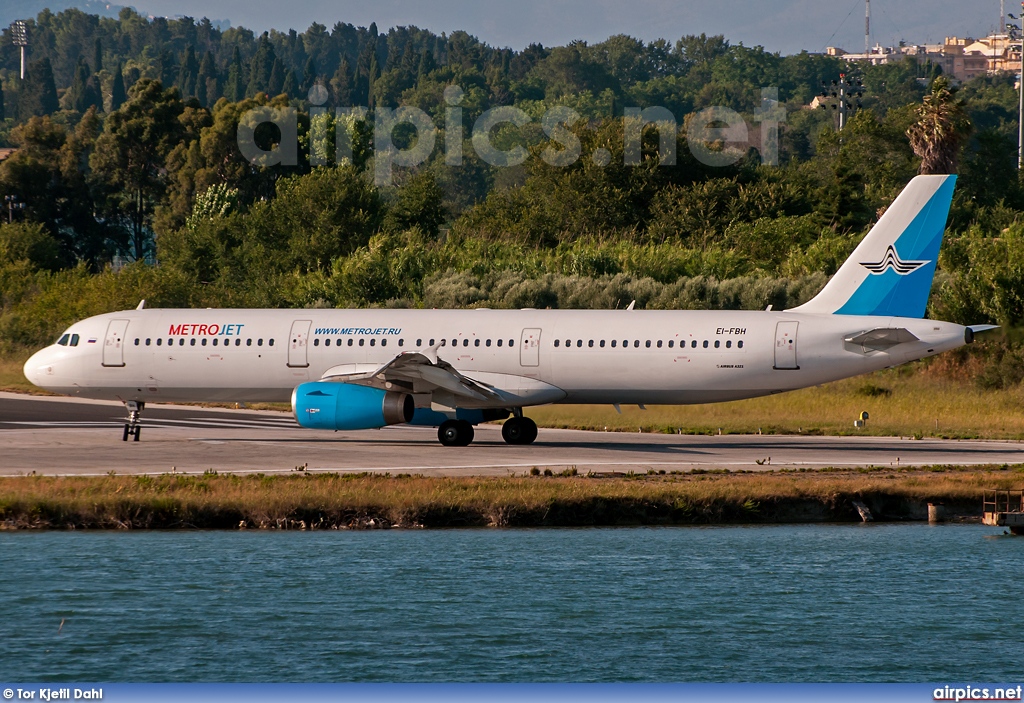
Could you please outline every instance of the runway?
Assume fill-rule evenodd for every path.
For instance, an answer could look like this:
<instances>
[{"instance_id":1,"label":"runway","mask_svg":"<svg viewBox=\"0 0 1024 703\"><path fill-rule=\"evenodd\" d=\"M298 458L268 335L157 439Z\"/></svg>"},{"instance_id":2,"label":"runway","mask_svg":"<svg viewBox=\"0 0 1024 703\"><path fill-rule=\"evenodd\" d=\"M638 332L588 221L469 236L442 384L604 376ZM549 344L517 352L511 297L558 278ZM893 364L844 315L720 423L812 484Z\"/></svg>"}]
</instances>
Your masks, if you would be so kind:
<instances>
[{"instance_id":1,"label":"runway","mask_svg":"<svg viewBox=\"0 0 1024 703\"><path fill-rule=\"evenodd\" d=\"M434 428L398 426L375 430L328 433L302 429L288 413L154 405L145 409L141 442L121 442L125 413L121 404L0 393L0 475L81 475L180 472L289 472L301 467L311 471L408 473L452 476L521 474L533 468L603 472L691 471L695 469L762 470L793 468L1007 464L1024 463L1024 444L1014 441L968 441L863 437L765 436L739 435L709 436L643 434L542 429L535 445L506 446L497 425L479 425L473 445L449 449L438 444Z\"/></svg>"}]
</instances>

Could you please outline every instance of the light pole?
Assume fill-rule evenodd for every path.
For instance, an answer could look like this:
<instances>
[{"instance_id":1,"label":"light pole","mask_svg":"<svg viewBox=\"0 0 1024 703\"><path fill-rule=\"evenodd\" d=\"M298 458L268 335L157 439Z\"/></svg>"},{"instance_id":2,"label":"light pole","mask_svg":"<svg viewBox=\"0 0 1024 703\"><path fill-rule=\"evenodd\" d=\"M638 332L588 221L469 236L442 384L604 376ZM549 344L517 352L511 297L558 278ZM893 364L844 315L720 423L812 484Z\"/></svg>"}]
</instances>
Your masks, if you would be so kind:
<instances>
[{"instance_id":1,"label":"light pole","mask_svg":"<svg viewBox=\"0 0 1024 703\"><path fill-rule=\"evenodd\" d=\"M25 79L26 65L26 49L28 45L28 35L26 21L18 20L11 25L12 37L12 43L16 46L20 47L20 77L22 81Z\"/></svg>"},{"instance_id":2,"label":"light pole","mask_svg":"<svg viewBox=\"0 0 1024 703\"><path fill-rule=\"evenodd\" d=\"M19 201L18 197L14 195L8 195L4 198L8 211L8 220L9 224L13 222L13 212L16 210L23 210L25 207L25 203Z\"/></svg>"},{"instance_id":3,"label":"light pole","mask_svg":"<svg viewBox=\"0 0 1024 703\"><path fill-rule=\"evenodd\" d=\"M849 77L843 72L838 81L832 80L830 85L823 81L820 97L825 98L836 98L836 102L830 104L832 108L838 113L838 128L840 132L845 127L848 120L848 115L858 108L862 107L861 99L864 91L863 80ZM828 109L828 104L821 102L822 109Z\"/></svg>"},{"instance_id":4,"label":"light pole","mask_svg":"<svg viewBox=\"0 0 1024 703\"><path fill-rule=\"evenodd\" d=\"M1021 42L1019 49L1020 57L1020 71L1018 79L1019 101L1018 130L1018 170L1024 169L1024 42L1021 35L1021 27L1015 23L1007 25L1007 29L1010 39ZM1009 13L1008 17L1013 20L1021 19ZM1022 8L1021 17L1024 18L1024 0L1021 4Z\"/></svg>"}]
</instances>

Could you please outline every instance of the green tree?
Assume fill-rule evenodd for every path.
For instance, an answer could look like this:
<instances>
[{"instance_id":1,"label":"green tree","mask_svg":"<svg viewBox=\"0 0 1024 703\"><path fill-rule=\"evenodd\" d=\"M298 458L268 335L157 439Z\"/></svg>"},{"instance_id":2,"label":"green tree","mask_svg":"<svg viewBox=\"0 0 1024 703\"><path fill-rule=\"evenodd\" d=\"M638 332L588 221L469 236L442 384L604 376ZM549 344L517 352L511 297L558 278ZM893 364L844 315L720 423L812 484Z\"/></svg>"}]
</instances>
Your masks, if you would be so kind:
<instances>
[{"instance_id":1,"label":"green tree","mask_svg":"<svg viewBox=\"0 0 1024 703\"><path fill-rule=\"evenodd\" d=\"M414 175L398 189L397 197L390 207L386 220L386 225L389 229L400 231L417 227L424 233L432 237L436 236L440 227L446 220L447 214L444 204L445 194L431 171L424 170Z\"/></svg>"},{"instance_id":2,"label":"green tree","mask_svg":"<svg viewBox=\"0 0 1024 703\"><path fill-rule=\"evenodd\" d=\"M244 68L242 64L240 50L236 45L233 51L232 59L228 68L228 72L223 94L226 99L232 102L237 102L245 97L245 82L243 78Z\"/></svg>"},{"instance_id":3,"label":"green tree","mask_svg":"<svg viewBox=\"0 0 1024 703\"><path fill-rule=\"evenodd\" d=\"M218 97L217 74L214 56L211 51L207 51L204 56L199 68L195 95L201 104L208 107L214 103Z\"/></svg>"},{"instance_id":4,"label":"green tree","mask_svg":"<svg viewBox=\"0 0 1024 703\"><path fill-rule=\"evenodd\" d=\"M103 55L101 38L97 36L94 42L92 73L100 73L103 69Z\"/></svg>"},{"instance_id":5,"label":"green tree","mask_svg":"<svg viewBox=\"0 0 1024 703\"><path fill-rule=\"evenodd\" d=\"M127 98L123 73L123 67L120 61L114 74L112 87L110 111L112 112L117 110L126 102Z\"/></svg>"},{"instance_id":6,"label":"green tree","mask_svg":"<svg viewBox=\"0 0 1024 703\"><path fill-rule=\"evenodd\" d=\"M19 121L25 121L34 116L42 116L51 114L59 109L59 105L55 86L52 66L49 58L43 58L29 64L25 82L19 92L18 101Z\"/></svg>"},{"instance_id":7,"label":"green tree","mask_svg":"<svg viewBox=\"0 0 1024 703\"><path fill-rule=\"evenodd\" d=\"M91 168L107 187L105 208L112 221L116 222L121 233L120 245L134 260L142 260L152 251L152 214L166 191L165 158L180 140L182 128L179 118L185 108L175 89L164 90L159 82L143 78L131 88L128 102L107 117L102 134L90 159Z\"/></svg>"},{"instance_id":8,"label":"green tree","mask_svg":"<svg viewBox=\"0 0 1024 703\"><path fill-rule=\"evenodd\" d=\"M960 150L972 131L972 124L966 112L964 103L956 95L956 91L945 77L939 77L933 81L930 93L924 97L923 102L916 110L916 122L906 131L915 154L921 158L920 174L947 174L956 173Z\"/></svg>"}]
</instances>

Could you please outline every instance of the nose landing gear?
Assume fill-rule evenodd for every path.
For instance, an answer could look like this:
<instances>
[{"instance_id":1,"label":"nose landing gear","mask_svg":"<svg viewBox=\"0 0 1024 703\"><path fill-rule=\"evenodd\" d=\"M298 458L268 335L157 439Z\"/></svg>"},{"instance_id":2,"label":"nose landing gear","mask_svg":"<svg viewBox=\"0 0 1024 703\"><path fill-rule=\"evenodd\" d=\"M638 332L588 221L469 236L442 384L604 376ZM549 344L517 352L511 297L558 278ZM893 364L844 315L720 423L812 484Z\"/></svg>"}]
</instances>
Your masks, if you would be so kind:
<instances>
[{"instance_id":1,"label":"nose landing gear","mask_svg":"<svg viewBox=\"0 0 1024 703\"><path fill-rule=\"evenodd\" d=\"M128 442L129 436L133 436L133 441L138 442L140 438L141 424L141 413L145 406L144 402L132 401L126 401L125 405L129 413L128 419L124 426L122 441Z\"/></svg>"}]
</instances>

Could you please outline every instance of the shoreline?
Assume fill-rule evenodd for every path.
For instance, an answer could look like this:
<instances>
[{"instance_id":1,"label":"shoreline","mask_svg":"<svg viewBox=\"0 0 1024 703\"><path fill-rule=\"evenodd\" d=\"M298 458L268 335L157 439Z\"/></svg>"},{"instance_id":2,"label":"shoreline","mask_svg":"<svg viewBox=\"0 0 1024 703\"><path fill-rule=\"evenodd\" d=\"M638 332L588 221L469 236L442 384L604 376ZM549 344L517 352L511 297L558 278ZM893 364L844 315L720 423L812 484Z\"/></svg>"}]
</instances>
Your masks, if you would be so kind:
<instances>
[{"instance_id":1,"label":"shoreline","mask_svg":"<svg viewBox=\"0 0 1024 703\"><path fill-rule=\"evenodd\" d=\"M1004 466L979 469L836 470L735 473L577 475L573 473L497 478L435 478L411 475L375 475L296 472L290 475L115 475L96 477L19 476L0 480L0 530L28 530L351 529L412 529L466 527L547 527L855 523L863 521L855 502L866 506L875 522L926 522L929 503L943 503L946 522L974 522L981 519L983 490L1018 488L1024 485L1024 468Z\"/></svg>"}]
</instances>

